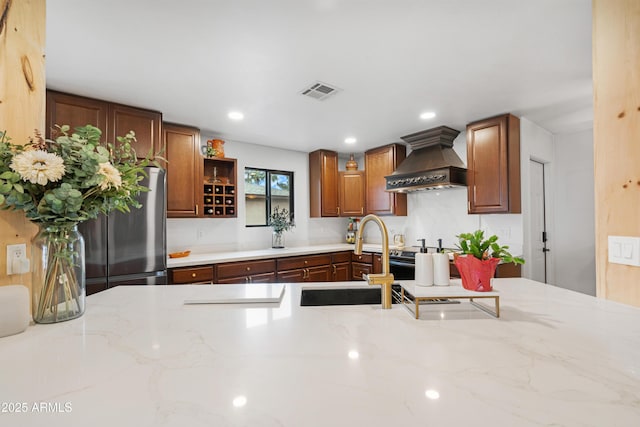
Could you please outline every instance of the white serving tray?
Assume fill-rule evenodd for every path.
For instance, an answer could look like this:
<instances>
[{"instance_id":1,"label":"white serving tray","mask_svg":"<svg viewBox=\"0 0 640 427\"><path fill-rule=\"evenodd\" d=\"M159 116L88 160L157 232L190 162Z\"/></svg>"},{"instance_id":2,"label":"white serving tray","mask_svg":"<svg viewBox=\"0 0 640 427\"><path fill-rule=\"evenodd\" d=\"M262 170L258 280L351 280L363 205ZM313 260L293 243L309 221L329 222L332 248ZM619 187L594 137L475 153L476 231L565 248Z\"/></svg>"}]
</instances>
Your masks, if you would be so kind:
<instances>
[{"instance_id":1,"label":"white serving tray","mask_svg":"<svg viewBox=\"0 0 640 427\"><path fill-rule=\"evenodd\" d=\"M220 285L216 284L214 285L204 285L194 286L192 291L188 297L184 300L184 304L233 304L256 303L280 303L284 295L285 286L281 284L240 284Z\"/></svg>"}]
</instances>

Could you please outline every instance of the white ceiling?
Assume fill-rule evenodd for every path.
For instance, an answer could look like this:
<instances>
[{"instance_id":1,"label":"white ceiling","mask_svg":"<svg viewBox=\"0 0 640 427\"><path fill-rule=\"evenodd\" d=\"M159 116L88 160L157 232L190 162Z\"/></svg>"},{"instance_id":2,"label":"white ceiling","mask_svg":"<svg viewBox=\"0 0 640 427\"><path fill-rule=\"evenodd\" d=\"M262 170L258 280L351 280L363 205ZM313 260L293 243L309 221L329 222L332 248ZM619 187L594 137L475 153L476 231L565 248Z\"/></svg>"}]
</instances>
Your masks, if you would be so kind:
<instances>
[{"instance_id":1,"label":"white ceiling","mask_svg":"<svg viewBox=\"0 0 640 427\"><path fill-rule=\"evenodd\" d=\"M463 131L468 122L507 112L526 117L556 134L592 127L591 29L591 0L179 0L48 0L47 5L47 84L49 88L162 111L165 120L199 127L204 133L227 139L305 151L321 148L358 152L397 140L404 135L444 124ZM301 90L317 80L340 87L340 93L321 102L301 95ZM242 110L246 119L237 123L226 118L230 110ZM419 113L430 110L437 112L435 120L419 120ZM346 146L343 141L349 135L359 139L355 146Z\"/></svg>"}]
</instances>

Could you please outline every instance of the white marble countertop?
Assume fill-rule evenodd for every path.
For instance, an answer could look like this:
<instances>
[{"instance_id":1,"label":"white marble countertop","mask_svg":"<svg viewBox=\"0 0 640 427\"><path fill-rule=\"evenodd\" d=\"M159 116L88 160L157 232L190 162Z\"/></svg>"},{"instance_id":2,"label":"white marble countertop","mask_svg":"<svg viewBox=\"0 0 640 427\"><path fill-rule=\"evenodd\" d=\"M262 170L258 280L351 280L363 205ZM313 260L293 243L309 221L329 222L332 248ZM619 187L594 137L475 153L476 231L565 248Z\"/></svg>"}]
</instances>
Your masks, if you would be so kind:
<instances>
[{"instance_id":1,"label":"white marble countertop","mask_svg":"<svg viewBox=\"0 0 640 427\"><path fill-rule=\"evenodd\" d=\"M273 248L245 251L219 252L192 254L183 258L168 258L167 263L167 268L181 267L229 262L252 260L275 258L292 256L318 254L325 253L343 251L353 251L355 246L354 244L341 243L333 244L306 246L290 247L279 249L271 249ZM381 252L381 245L369 244L363 244L363 250L370 252ZM390 246L393 250L396 247Z\"/></svg>"},{"instance_id":2,"label":"white marble countertop","mask_svg":"<svg viewBox=\"0 0 640 427\"><path fill-rule=\"evenodd\" d=\"M193 286L122 286L88 297L86 314L79 319L52 325L34 325L21 334L0 339L0 425L5 426L311 426L581 426L637 426L640 419L640 309L521 279L495 279L495 286L501 297L502 316L498 320L467 304L422 306L422 319L416 320L400 305L386 311L376 306L299 307L301 288L316 284L287 285L281 305L182 305ZM24 403L24 413L14 409Z\"/></svg>"}]
</instances>

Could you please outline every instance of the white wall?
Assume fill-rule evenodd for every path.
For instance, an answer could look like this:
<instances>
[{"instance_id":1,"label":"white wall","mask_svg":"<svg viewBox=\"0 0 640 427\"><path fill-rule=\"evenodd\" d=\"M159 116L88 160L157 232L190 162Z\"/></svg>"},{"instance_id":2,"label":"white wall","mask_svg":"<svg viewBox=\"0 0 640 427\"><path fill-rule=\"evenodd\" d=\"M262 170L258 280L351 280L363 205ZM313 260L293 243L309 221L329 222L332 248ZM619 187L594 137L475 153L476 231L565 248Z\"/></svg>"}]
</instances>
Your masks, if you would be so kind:
<instances>
[{"instance_id":1,"label":"white wall","mask_svg":"<svg viewBox=\"0 0 640 427\"><path fill-rule=\"evenodd\" d=\"M556 135L555 140L555 193L556 197L555 210L556 242L552 253L556 262L555 285L595 296L596 290L595 261L594 179L593 129L576 133Z\"/></svg>"},{"instance_id":2,"label":"white wall","mask_svg":"<svg viewBox=\"0 0 640 427\"><path fill-rule=\"evenodd\" d=\"M237 218L225 219L204 218L200 219L167 219L167 245L168 253L190 249L195 253L261 249L271 247L272 228L268 227L245 227L244 174L245 167L267 168L294 172L294 206L296 227L285 233L285 245L290 246L343 242L347 224L347 218L309 218L309 195L308 153L274 148L264 146L231 141L227 140L225 144L225 157L237 158L237 192L238 196ZM213 135L202 135L202 145L206 144L206 139L212 139Z\"/></svg>"}]
</instances>

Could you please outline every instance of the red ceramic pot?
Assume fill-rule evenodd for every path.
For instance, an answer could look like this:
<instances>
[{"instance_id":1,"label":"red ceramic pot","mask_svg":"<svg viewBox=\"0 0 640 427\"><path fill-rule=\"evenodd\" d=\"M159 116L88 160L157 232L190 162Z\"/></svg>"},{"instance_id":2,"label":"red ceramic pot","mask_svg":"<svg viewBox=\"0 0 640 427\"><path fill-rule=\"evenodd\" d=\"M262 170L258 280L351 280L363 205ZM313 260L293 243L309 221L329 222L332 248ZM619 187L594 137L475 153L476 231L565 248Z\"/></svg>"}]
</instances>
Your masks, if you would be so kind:
<instances>
[{"instance_id":1,"label":"red ceramic pot","mask_svg":"<svg viewBox=\"0 0 640 427\"><path fill-rule=\"evenodd\" d=\"M495 274L496 268L500 261L500 258L490 258L486 260L480 260L470 255L463 255L456 257L454 262L461 276L463 287L468 290L483 292L487 292L492 290L491 281Z\"/></svg>"}]
</instances>

